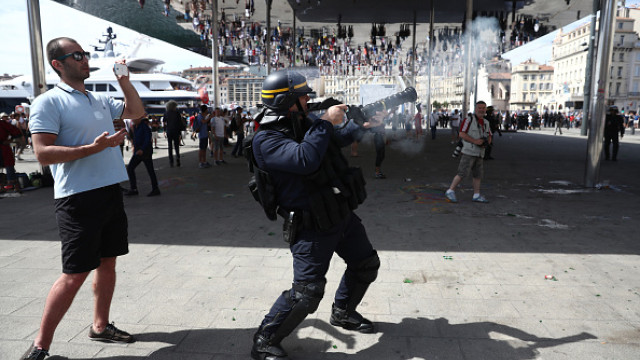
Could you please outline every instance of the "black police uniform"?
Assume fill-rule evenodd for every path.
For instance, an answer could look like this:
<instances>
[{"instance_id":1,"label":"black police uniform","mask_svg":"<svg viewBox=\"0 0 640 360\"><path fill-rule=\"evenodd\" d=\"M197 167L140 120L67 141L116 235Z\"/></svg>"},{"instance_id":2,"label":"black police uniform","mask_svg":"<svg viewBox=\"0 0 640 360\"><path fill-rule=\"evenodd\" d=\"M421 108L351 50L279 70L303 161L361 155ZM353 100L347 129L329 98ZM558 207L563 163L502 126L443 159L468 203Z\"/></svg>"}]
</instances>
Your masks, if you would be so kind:
<instances>
[{"instance_id":1,"label":"black police uniform","mask_svg":"<svg viewBox=\"0 0 640 360\"><path fill-rule=\"evenodd\" d=\"M291 240L290 247L293 258L294 275L292 288L282 292L262 322L254 338L252 353L253 359L285 359L287 355L279 343L304 320L307 315L316 311L323 296L326 282L325 276L334 252L346 262L347 267L336 293L330 321L333 325L362 332L374 332L373 324L356 312L356 308L362 299L369 285L376 279L380 261L368 238L360 219L352 210L353 200L359 190L348 184L353 175L339 147L350 144L362 129L352 122L338 130L328 121L320 119L311 119L299 113L292 115L288 113L268 110L252 142L252 151L256 166L270 175L279 208L278 213L285 216L294 213L300 220L297 232ZM301 77L284 86L284 90L291 89L305 78ZM270 92L264 90L269 77L263 86L263 95ZM321 214L318 204L326 210ZM271 86L277 90L283 86ZM300 97L305 92L294 94ZM283 104L282 108L288 108L288 104Z\"/></svg>"},{"instance_id":2,"label":"black police uniform","mask_svg":"<svg viewBox=\"0 0 640 360\"><path fill-rule=\"evenodd\" d=\"M622 136L624 135L624 128L623 117L617 113L617 109L613 108L615 109L610 109L610 112L606 114L604 133L604 145L605 159L608 160L610 159L610 146L613 141L613 151L611 159L616 162L619 148L619 144L618 133Z\"/></svg>"}]
</instances>

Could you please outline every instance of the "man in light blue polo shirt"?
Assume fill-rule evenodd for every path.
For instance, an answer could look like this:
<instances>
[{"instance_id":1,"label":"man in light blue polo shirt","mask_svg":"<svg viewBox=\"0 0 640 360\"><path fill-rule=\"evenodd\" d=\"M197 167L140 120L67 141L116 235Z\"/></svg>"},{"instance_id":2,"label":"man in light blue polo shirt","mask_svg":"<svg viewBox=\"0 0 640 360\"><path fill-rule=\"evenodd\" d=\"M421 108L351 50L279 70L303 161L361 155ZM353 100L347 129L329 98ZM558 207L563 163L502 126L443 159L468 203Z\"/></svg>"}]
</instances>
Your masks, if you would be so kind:
<instances>
[{"instance_id":1,"label":"man in light blue polo shirt","mask_svg":"<svg viewBox=\"0 0 640 360\"><path fill-rule=\"evenodd\" d=\"M115 132L112 119L121 118L141 119L144 114L144 108L139 96L130 81L128 75L115 75L124 94L124 102L89 92L85 89L84 80L90 76L88 60L89 56L76 41L70 38L62 37L51 40L47 46L47 55L49 63L60 77L61 81L57 86L35 99L31 107L30 129L36 158L43 165L50 165L54 179L55 212L62 244L63 273L53 285L47 297L39 331L32 346L21 359L42 360L48 353L55 329L70 306L77 292L91 271L95 269L94 288L95 309L93 322L88 337L93 340L132 342L134 337L109 323L109 314L116 278L115 271L116 257L128 253L127 224L119 182L128 179L123 159L118 148L125 136L125 129Z\"/></svg>"}]
</instances>

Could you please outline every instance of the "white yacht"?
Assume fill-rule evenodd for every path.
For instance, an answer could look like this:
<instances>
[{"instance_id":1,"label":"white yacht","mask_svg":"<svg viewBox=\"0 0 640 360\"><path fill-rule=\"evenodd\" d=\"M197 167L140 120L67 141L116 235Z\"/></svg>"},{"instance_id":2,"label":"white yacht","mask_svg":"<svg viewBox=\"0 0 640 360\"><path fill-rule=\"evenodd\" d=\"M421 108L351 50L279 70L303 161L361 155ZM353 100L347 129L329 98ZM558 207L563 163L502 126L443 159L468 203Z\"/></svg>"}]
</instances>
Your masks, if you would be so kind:
<instances>
[{"instance_id":1,"label":"white yacht","mask_svg":"<svg viewBox=\"0 0 640 360\"><path fill-rule=\"evenodd\" d=\"M90 77L84 81L88 91L101 92L118 99L123 99L123 94L113 72L113 66L116 59L124 58L130 71L130 80L140 96L149 114L164 112L164 104L170 100L177 101L181 109L188 110L197 106L203 99L194 87L191 81L176 75L151 71L165 61L151 58L140 58L135 55L141 44L136 44L131 52L126 57L115 53L113 47L113 40L116 36L109 27L104 39L99 42L105 46L101 48L96 47L89 62L91 73ZM0 82L0 111L12 112L16 105L29 104L33 94L32 83L32 78L25 76L19 76L12 79ZM60 80L55 72L47 65L46 79L47 87L50 89L57 84ZM102 52L102 56L98 56L98 52Z\"/></svg>"}]
</instances>

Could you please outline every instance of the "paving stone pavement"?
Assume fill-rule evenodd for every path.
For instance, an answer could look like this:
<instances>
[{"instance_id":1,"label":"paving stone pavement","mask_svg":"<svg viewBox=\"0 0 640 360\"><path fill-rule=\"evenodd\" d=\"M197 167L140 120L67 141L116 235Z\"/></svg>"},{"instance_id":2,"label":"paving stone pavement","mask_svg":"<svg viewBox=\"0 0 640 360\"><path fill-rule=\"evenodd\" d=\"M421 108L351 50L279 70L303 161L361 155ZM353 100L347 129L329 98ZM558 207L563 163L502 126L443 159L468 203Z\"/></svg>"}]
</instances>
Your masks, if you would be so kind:
<instances>
[{"instance_id":1,"label":"paving stone pavement","mask_svg":"<svg viewBox=\"0 0 640 360\"><path fill-rule=\"evenodd\" d=\"M381 257L382 269L358 310L379 325L377 334L357 334L333 327L328 322L333 295L345 264L336 256L328 273L327 295L318 309L283 344L293 359L640 359L640 245L636 231L640 217L640 135L627 135L622 143L618 162L602 162L600 190L582 187L587 141L574 129L554 137L551 129L511 133L495 138L494 159L485 163L486 176L481 187L490 204L471 203L471 180L465 180L457 192L460 203L448 203L443 194L457 169L448 130L440 129L436 139L424 138L417 142L404 139L404 131L388 132L389 142L383 167L387 180L373 179L374 152L371 138L365 138L351 164L362 166L367 177L368 199L357 211ZM245 187L249 176L244 159L227 156L227 166L197 169L196 143L189 139L183 149L183 167L169 168L162 137L154 160L163 195L151 198L143 196L125 199L129 219L130 253L119 259L111 319L119 327L135 334L139 341L125 345L90 342L86 337L92 317L92 292L87 280L56 332L49 359L248 359L252 334L278 294L291 286L292 266L289 249L282 240L281 223L268 221ZM41 188L13 198L0 198L0 335L0 359L16 359L26 350L37 332L46 294L62 269L51 188ZM39 167L29 152L17 166L18 171L32 172ZM151 189L142 166L138 170L141 195Z\"/></svg>"}]
</instances>

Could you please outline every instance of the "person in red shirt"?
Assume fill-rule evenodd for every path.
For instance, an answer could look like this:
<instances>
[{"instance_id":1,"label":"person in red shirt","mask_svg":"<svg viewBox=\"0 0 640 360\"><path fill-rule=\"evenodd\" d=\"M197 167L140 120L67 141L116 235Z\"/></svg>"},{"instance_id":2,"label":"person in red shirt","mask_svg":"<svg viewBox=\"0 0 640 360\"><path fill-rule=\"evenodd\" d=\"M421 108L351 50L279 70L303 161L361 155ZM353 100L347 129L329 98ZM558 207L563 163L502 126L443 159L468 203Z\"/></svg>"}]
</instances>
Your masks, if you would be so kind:
<instances>
[{"instance_id":1,"label":"person in red shirt","mask_svg":"<svg viewBox=\"0 0 640 360\"><path fill-rule=\"evenodd\" d=\"M21 130L10 123L10 119L8 114L3 112L4 113L0 113L0 167L4 167L6 169L7 177L7 185L13 185L16 190L19 190L15 175L15 159L13 151L10 144L16 140L23 137Z\"/></svg>"}]
</instances>

